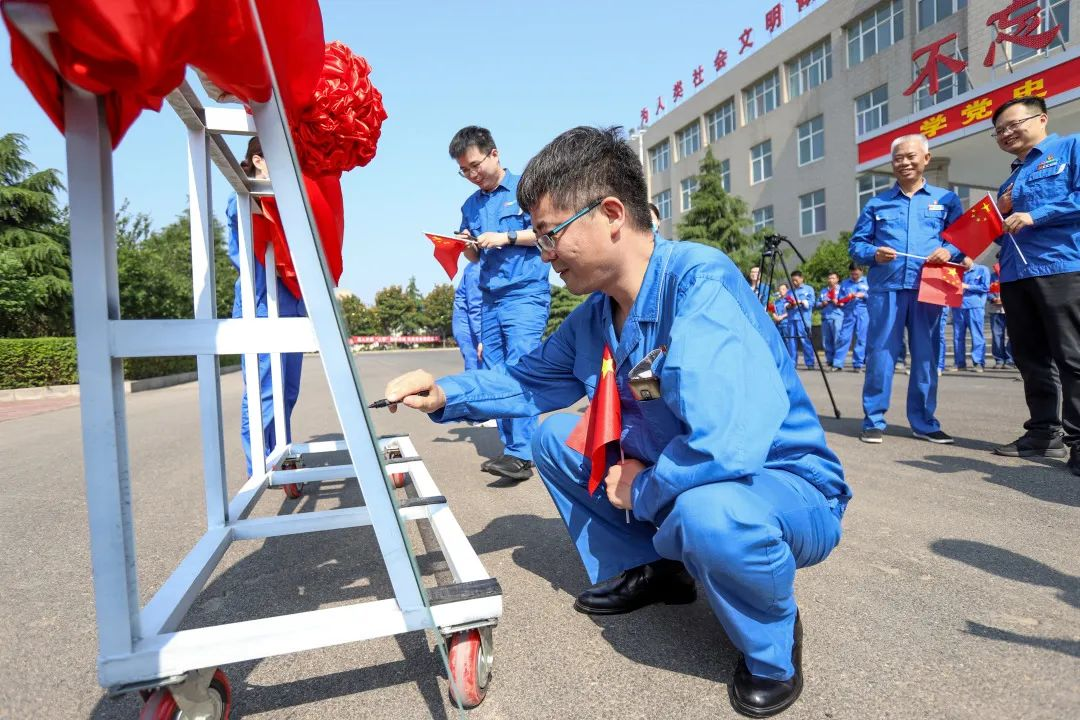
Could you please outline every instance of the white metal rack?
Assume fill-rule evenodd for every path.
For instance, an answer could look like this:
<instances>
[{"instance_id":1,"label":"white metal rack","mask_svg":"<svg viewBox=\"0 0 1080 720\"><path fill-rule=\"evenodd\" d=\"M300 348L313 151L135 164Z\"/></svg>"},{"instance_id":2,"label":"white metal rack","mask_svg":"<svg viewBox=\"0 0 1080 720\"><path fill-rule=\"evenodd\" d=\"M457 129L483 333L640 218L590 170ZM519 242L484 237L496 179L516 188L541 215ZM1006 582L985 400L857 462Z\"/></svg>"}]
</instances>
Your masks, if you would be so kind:
<instances>
[{"instance_id":1,"label":"white metal rack","mask_svg":"<svg viewBox=\"0 0 1080 720\"><path fill-rule=\"evenodd\" d=\"M485 570L408 437L376 438L363 398L282 111L276 93L265 103L252 105L250 116L241 108L204 107L186 82L168 100L186 126L191 213L194 320L123 320L120 316L115 236L111 145L102 98L70 86L64 88L73 281L86 483L99 645L99 683L115 692L153 688L143 718L170 701L187 717L220 718L228 713L228 689L218 666L418 630L435 630L448 638L451 693L460 708L482 701L491 669L491 629L502 613L501 589ZM207 531L145 607L140 608L131 504L122 357L197 355ZM292 614L284 624L280 616L178 631L184 617L232 541L371 525L393 589L393 598ZM343 442L285 443L280 353L319 352L344 438ZM255 318L251 213L253 198L275 195L309 318L277 318L272 255L266 258L269 318ZM240 222L242 318L216 319L211 198L211 164L215 165L237 193ZM229 497L226 481L218 355L246 354L253 474L234 497ZM352 479L359 483L365 506L263 518L247 517L267 486ZM454 578L453 585L424 589L403 521L429 520ZM9 2L4 11L18 30L55 66L46 36L57 29L42 5ZM247 178L221 136L258 134L274 183ZM264 462L257 353L271 353L277 443ZM282 469L305 454L348 450L350 464L328 467ZM416 496L398 503L389 473L411 477ZM385 460L392 449L399 459Z\"/></svg>"}]
</instances>

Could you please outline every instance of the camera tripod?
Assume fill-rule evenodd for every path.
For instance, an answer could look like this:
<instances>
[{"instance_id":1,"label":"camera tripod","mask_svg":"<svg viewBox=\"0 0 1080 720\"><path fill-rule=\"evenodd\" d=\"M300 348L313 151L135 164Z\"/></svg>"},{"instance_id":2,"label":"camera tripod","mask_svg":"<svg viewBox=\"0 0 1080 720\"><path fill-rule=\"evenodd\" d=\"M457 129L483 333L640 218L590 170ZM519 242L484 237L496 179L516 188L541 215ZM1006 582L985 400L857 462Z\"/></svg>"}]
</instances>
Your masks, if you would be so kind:
<instances>
[{"instance_id":1,"label":"camera tripod","mask_svg":"<svg viewBox=\"0 0 1080 720\"><path fill-rule=\"evenodd\" d=\"M794 284L780 248L782 243L786 243L794 252L801 263L805 263L805 258L788 238L773 234L765 237L759 266L760 270L759 282L763 283L771 292L778 260L783 272L783 276L790 290L794 291ZM805 339L810 342L814 354L816 366L820 373L829 397L836 418L840 418L841 414L835 400L818 348L814 346L809 334L810 323L809 319L812 315L812 308L805 310L800 306L796 306L795 310L798 314L799 322L789 323L789 327L794 334L790 335L780 334L785 341L794 339L796 343L796 358L800 342ZM761 299L767 310L769 298L767 294ZM800 325L808 335L803 335Z\"/></svg>"}]
</instances>

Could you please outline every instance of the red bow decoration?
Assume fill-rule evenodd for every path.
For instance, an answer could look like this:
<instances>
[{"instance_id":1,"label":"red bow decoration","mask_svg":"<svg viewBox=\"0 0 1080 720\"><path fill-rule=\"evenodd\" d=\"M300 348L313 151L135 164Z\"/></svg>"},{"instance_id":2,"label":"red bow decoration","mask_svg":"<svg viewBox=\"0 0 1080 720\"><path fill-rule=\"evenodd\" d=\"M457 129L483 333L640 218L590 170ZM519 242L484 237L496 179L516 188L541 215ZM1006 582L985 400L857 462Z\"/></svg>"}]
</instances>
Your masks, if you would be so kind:
<instances>
[{"instance_id":1,"label":"red bow decoration","mask_svg":"<svg viewBox=\"0 0 1080 720\"><path fill-rule=\"evenodd\" d=\"M614 361L609 347L605 345L602 360L600 375L594 395L583 417L567 439L565 445L591 459L591 468L588 489L590 495L595 492L607 471L606 448L608 443L620 441L622 427L621 416L621 405L615 375Z\"/></svg>"}]
</instances>

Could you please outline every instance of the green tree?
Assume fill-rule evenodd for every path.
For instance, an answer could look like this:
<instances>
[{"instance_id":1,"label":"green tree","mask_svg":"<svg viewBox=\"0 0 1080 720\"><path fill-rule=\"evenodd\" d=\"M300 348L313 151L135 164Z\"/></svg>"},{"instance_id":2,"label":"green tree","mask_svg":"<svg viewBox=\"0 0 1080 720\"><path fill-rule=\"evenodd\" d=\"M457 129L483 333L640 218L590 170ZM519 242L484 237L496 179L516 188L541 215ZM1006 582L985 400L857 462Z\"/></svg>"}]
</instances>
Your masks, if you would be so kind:
<instances>
[{"instance_id":1,"label":"green tree","mask_svg":"<svg viewBox=\"0 0 1080 720\"><path fill-rule=\"evenodd\" d=\"M762 233L751 233L752 224L746 203L740 197L727 193L723 188L720 163L714 157L710 147L699 165L698 188L691 198L691 208L684 216L676 230L679 239L700 242L723 250L745 273L760 260Z\"/></svg>"},{"instance_id":2,"label":"green tree","mask_svg":"<svg viewBox=\"0 0 1080 720\"><path fill-rule=\"evenodd\" d=\"M803 265L799 269L804 273L804 281L808 284L819 290L827 284L827 277L830 272L837 272L842 279L848 275L847 269L850 262L848 252L848 242L851 232L843 231L836 240L823 240Z\"/></svg>"},{"instance_id":3,"label":"green tree","mask_svg":"<svg viewBox=\"0 0 1080 720\"><path fill-rule=\"evenodd\" d=\"M31 337L36 335L71 334L71 287L69 240L65 234L64 215L57 202L56 193L63 188L59 172L53 169L39 171L25 156L28 150L25 135L10 133L0 137L0 337Z\"/></svg>"},{"instance_id":4,"label":"green tree","mask_svg":"<svg viewBox=\"0 0 1080 720\"><path fill-rule=\"evenodd\" d=\"M405 290L405 294L409 303L409 308L405 315L404 326L404 332L409 333L420 333L425 327L426 323L426 319L424 311L424 299L416 284L415 277L411 277Z\"/></svg>"},{"instance_id":5,"label":"green tree","mask_svg":"<svg viewBox=\"0 0 1080 720\"><path fill-rule=\"evenodd\" d=\"M349 335L367 335L378 334L380 330L378 317L374 308L369 307L358 298L350 294L341 300L341 308Z\"/></svg>"},{"instance_id":6,"label":"green tree","mask_svg":"<svg viewBox=\"0 0 1080 720\"><path fill-rule=\"evenodd\" d=\"M587 296L575 295L563 286L551 285L551 301L548 322L545 331L545 337L549 336L563 321L570 313L574 309L584 301Z\"/></svg>"},{"instance_id":7,"label":"green tree","mask_svg":"<svg viewBox=\"0 0 1080 720\"><path fill-rule=\"evenodd\" d=\"M445 339L450 338L452 334L452 327L455 287L451 284L441 284L435 286L423 301L425 321L425 328L428 332L441 335Z\"/></svg>"},{"instance_id":8,"label":"green tree","mask_svg":"<svg viewBox=\"0 0 1080 720\"><path fill-rule=\"evenodd\" d=\"M414 306L413 302L403 290L400 285L392 285L378 291L375 296L375 313L378 320L379 331L384 334L402 334L408 332L407 325L407 319Z\"/></svg>"}]
</instances>

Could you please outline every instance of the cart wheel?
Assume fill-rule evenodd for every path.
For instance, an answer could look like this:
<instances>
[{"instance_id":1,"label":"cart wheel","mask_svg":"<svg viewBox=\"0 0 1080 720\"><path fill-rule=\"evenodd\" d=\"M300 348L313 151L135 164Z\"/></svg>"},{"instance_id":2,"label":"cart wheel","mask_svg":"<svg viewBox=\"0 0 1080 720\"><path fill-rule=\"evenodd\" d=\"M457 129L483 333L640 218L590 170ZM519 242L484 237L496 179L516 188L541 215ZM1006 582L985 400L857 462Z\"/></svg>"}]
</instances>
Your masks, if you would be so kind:
<instances>
[{"instance_id":1,"label":"cart wheel","mask_svg":"<svg viewBox=\"0 0 1080 720\"><path fill-rule=\"evenodd\" d=\"M450 637L448 645L448 662L452 679L449 692L451 701L457 706L467 709L475 708L484 700L492 672L491 628L487 627L459 632Z\"/></svg>"},{"instance_id":2,"label":"cart wheel","mask_svg":"<svg viewBox=\"0 0 1080 720\"><path fill-rule=\"evenodd\" d=\"M150 694L139 716L139 720L184 720L186 717L179 708L173 696L167 688L159 688ZM215 672L208 688L209 699L213 706L213 713L209 716L210 720L228 720L231 709L231 688L224 672L219 668Z\"/></svg>"},{"instance_id":3,"label":"cart wheel","mask_svg":"<svg viewBox=\"0 0 1080 720\"><path fill-rule=\"evenodd\" d=\"M280 486L282 487L287 498L292 499L297 499L301 497L304 483L290 483Z\"/></svg>"},{"instance_id":4,"label":"cart wheel","mask_svg":"<svg viewBox=\"0 0 1080 720\"><path fill-rule=\"evenodd\" d=\"M399 489L403 488L405 484L406 473L391 473L391 478L394 488Z\"/></svg>"}]
</instances>

